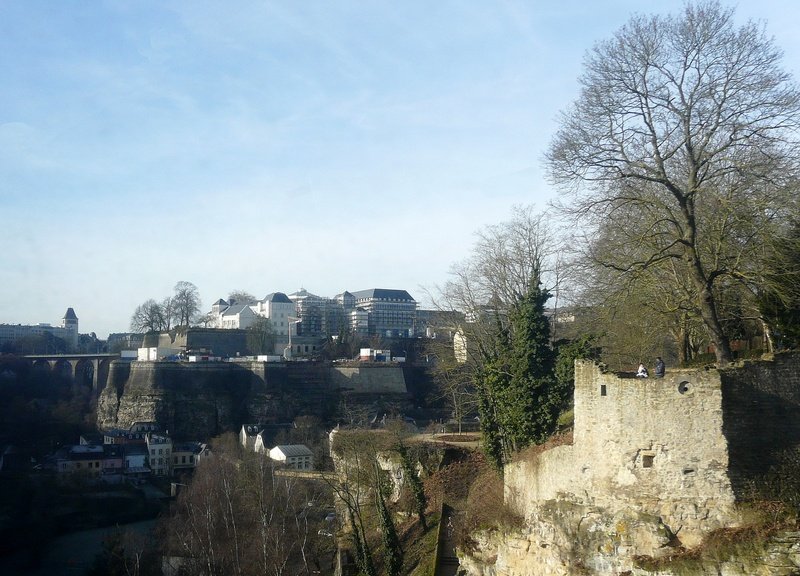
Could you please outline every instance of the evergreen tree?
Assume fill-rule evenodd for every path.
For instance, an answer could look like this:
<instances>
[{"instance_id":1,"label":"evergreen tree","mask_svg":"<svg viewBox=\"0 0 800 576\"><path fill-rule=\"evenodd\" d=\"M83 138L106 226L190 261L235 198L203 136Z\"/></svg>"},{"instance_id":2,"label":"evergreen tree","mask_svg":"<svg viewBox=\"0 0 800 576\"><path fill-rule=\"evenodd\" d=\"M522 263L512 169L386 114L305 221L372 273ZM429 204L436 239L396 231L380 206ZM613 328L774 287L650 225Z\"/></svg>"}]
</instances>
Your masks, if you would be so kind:
<instances>
[{"instance_id":1,"label":"evergreen tree","mask_svg":"<svg viewBox=\"0 0 800 576\"><path fill-rule=\"evenodd\" d=\"M556 357L554 373L555 379L555 392L561 411L567 408L572 399L574 389L575 359L583 359L600 360L600 349L596 343L596 335L584 335L570 341L566 340L559 341L556 346Z\"/></svg>"},{"instance_id":2,"label":"evergreen tree","mask_svg":"<svg viewBox=\"0 0 800 576\"><path fill-rule=\"evenodd\" d=\"M497 327L493 349L488 354L481 373L478 405L483 435L483 448L488 458L499 468L512 452L543 441L555 430L556 422L563 403L554 375L555 355L550 345L550 323L544 313L544 305L550 294L541 288L539 282L531 281L527 292L517 298L511 306L504 321L497 317Z\"/></svg>"},{"instance_id":3,"label":"evergreen tree","mask_svg":"<svg viewBox=\"0 0 800 576\"><path fill-rule=\"evenodd\" d=\"M406 446L401 442L398 447L397 450L401 458L401 466L412 496L415 510L421 525L423 531L427 531L427 524L425 515L425 511L427 506L427 501L422 483L411 463Z\"/></svg>"},{"instance_id":4,"label":"evergreen tree","mask_svg":"<svg viewBox=\"0 0 800 576\"><path fill-rule=\"evenodd\" d=\"M776 348L795 348L800 346L800 222L794 222L782 238L777 238L767 251L765 259L768 263L769 269L755 291L762 320L768 336L776 340Z\"/></svg>"},{"instance_id":5,"label":"evergreen tree","mask_svg":"<svg viewBox=\"0 0 800 576\"><path fill-rule=\"evenodd\" d=\"M505 407L508 420L507 426L511 444L516 451L533 443L541 443L554 431L559 409L554 376L555 356L549 342L550 334L549 321L544 313L544 305L550 294L542 289L539 284L532 282L529 292L520 298L511 311L509 318L511 328L510 369L511 374L508 401Z\"/></svg>"},{"instance_id":6,"label":"evergreen tree","mask_svg":"<svg viewBox=\"0 0 800 576\"><path fill-rule=\"evenodd\" d=\"M386 571L387 576L400 576L402 569L403 559L402 552L398 535L385 501L382 488L378 486L375 492L376 502L380 525L384 550L384 555ZM381 474L376 463L376 475Z\"/></svg>"}]
</instances>

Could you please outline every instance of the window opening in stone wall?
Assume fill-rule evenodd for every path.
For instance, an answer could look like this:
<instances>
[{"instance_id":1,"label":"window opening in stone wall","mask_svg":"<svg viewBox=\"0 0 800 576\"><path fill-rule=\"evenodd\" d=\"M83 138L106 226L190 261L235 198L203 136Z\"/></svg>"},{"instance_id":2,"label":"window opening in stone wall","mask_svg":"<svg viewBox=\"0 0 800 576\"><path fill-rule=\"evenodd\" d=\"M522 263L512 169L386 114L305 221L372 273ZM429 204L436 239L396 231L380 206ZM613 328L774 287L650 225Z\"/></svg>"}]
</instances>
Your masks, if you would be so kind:
<instances>
[{"instance_id":1,"label":"window opening in stone wall","mask_svg":"<svg viewBox=\"0 0 800 576\"><path fill-rule=\"evenodd\" d=\"M645 468L651 468L653 467L654 455L648 454L644 455L642 455L642 467Z\"/></svg>"},{"instance_id":2,"label":"window opening in stone wall","mask_svg":"<svg viewBox=\"0 0 800 576\"><path fill-rule=\"evenodd\" d=\"M607 396L607 389L605 384L602 384L600 387L600 395L603 396Z\"/></svg>"},{"instance_id":3,"label":"window opening in stone wall","mask_svg":"<svg viewBox=\"0 0 800 576\"><path fill-rule=\"evenodd\" d=\"M683 474L686 475L690 475L695 473L695 469L691 467L687 467L683 469Z\"/></svg>"},{"instance_id":4,"label":"window opening in stone wall","mask_svg":"<svg viewBox=\"0 0 800 576\"><path fill-rule=\"evenodd\" d=\"M682 381L678 386L678 392L683 395L691 393L693 389L692 388L691 384L687 381Z\"/></svg>"}]
</instances>

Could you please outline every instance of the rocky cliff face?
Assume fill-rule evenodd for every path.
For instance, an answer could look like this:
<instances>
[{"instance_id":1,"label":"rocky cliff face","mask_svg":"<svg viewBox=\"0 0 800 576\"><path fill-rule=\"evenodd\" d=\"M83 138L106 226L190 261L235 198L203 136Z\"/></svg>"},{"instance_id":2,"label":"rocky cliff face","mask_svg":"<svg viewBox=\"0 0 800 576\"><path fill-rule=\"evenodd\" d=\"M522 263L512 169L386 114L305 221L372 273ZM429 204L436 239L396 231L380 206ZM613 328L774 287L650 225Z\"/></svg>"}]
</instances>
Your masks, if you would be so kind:
<instances>
[{"instance_id":1,"label":"rocky cliff face","mask_svg":"<svg viewBox=\"0 0 800 576\"><path fill-rule=\"evenodd\" d=\"M793 576L800 574L800 532L784 531L774 535L764 547L743 547L717 557L694 558L674 563L673 567L647 568L647 562L637 562L632 551L667 543L669 539L659 519L642 516L637 512L610 514L606 511L586 509L558 510L559 505L554 505L537 518L538 524L529 526L528 530L519 532L483 531L473 535L474 545L469 551L460 550L459 558L463 572L470 576L564 576L568 575L591 576L595 575L640 576ZM661 556L671 549L663 547Z\"/></svg>"},{"instance_id":2,"label":"rocky cliff face","mask_svg":"<svg viewBox=\"0 0 800 576\"><path fill-rule=\"evenodd\" d=\"M346 397L348 406L360 405L366 410L378 401L402 405L408 401L402 369L392 367L370 367L339 369L316 363L277 364L273 365L261 362L211 363L141 362L127 363L115 362L110 369L108 381L98 400L98 428L128 428L134 421L155 421L177 439L208 438L228 430L236 430L244 423L290 422L296 415L313 414L327 420L335 416L342 398Z\"/></svg>"}]
</instances>

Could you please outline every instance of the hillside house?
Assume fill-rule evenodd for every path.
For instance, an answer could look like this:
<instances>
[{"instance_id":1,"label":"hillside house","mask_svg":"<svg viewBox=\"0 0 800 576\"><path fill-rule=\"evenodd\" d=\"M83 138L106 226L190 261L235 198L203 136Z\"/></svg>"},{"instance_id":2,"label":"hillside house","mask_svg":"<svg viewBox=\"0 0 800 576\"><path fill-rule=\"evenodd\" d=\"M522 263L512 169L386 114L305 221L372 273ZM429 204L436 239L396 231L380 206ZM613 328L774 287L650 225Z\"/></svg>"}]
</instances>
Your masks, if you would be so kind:
<instances>
[{"instance_id":1,"label":"hillside house","mask_svg":"<svg viewBox=\"0 0 800 576\"><path fill-rule=\"evenodd\" d=\"M288 468L299 470L313 470L313 454L311 450L304 445L279 445L269 450L269 458L284 465Z\"/></svg>"}]
</instances>

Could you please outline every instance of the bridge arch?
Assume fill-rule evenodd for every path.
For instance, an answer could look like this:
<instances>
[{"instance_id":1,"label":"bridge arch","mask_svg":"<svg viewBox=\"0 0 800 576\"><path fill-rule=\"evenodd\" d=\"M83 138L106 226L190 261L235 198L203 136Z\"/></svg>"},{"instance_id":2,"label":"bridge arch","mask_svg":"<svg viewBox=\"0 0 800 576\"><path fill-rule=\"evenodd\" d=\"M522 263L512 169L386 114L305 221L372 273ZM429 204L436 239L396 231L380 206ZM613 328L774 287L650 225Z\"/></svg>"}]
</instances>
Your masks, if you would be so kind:
<instances>
[{"instance_id":1,"label":"bridge arch","mask_svg":"<svg viewBox=\"0 0 800 576\"><path fill-rule=\"evenodd\" d=\"M68 360L64 359L60 359L52 362L52 373L68 378L72 379L74 377L74 373L72 363Z\"/></svg>"},{"instance_id":2,"label":"bridge arch","mask_svg":"<svg viewBox=\"0 0 800 576\"><path fill-rule=\"evenodd\" d=\"M92 359L85 358L73 362L74 370L74 380L76 384L94 389L96 384L95 369L95 361Z\"/></svg>"},{"instance_id":3,"label":"bridge arch","mask_svg":"<svg viewBox=\"0 0 800 576\"><path fill-rule=\"evenodd\" d=\"M47 372L51 372L51 365L49 361L45 359L38 359L32 362L32 367L37 370L42 370Z\"/></svg>"},{"instance_id":4,"label":"bridge arch","mask_svg":"<svg viewBox=\"0 0 800 576\"><path fill-rule=\"evenodd\" d=\"M119 354L100 353L96 354L68 354L46 355L27 355L22 358L35 369L45 370L51 374L65 377L76 383L90 386L97 396L106 385L111 363L120 358Z\"/></svg>"}]
</instances>

